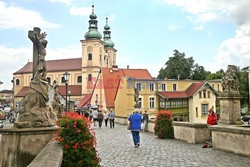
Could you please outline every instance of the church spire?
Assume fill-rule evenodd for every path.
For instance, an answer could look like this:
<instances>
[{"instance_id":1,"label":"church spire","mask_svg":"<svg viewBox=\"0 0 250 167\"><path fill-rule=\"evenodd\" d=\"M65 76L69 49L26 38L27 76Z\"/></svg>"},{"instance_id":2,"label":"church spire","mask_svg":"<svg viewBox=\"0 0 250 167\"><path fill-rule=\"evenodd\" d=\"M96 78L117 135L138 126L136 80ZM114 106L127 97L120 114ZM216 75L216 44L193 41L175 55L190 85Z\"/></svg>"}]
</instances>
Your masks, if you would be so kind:
<instances>
[{"instance_id":1,"label":"church spire","mask_svg":"<svg viewBox=\"0 0 250 167\"><path fill-rule=\"evenodd\" d=\"M98 21L95 19L97 19L97 15L94 12L94 5L92 5L92 14L90 14L89 19L90 17L89 24L89 31L84 35L85 39L101 39L102 37L101 33L98 31L98 27L97 25Z\"/></svg>"},{"instance_id":2,"label":"church spire","mask_svg":"<svg viewBox=\"0 0 250 167\"><path fill-rule=\"evenodd\" d=\"M114 47L114 43L115 42L111 41L111 35L110 26L108 24L108 19L106 16L106 25L104 27L104 32L103 30L104 36L103 40L104 39L105 46L104 44L105 47L109 47L113 48Z\"/></svg>"}]
</instances>

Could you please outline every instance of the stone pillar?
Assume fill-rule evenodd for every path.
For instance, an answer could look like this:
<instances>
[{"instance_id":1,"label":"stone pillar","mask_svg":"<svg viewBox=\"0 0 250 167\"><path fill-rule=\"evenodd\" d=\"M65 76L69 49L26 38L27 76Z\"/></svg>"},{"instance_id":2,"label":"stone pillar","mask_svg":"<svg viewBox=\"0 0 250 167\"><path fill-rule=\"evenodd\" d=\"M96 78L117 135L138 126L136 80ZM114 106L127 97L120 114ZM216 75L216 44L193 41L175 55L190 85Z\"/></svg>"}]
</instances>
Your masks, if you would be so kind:
<instances>
[{"instance_id":1,"label":"stone pillar","mask_svg":"<svg viewBox=\"0 0 250 167\"><path fill-rule=\"evenodd\" d=\"M220 117L219 124L235 125L239 125L244 123L242 122L241 119L240 106L241 108L240 101L241 97L239 94L231 93L222 93L219 98L220 100Z\"/></svg>"}]
</instances>

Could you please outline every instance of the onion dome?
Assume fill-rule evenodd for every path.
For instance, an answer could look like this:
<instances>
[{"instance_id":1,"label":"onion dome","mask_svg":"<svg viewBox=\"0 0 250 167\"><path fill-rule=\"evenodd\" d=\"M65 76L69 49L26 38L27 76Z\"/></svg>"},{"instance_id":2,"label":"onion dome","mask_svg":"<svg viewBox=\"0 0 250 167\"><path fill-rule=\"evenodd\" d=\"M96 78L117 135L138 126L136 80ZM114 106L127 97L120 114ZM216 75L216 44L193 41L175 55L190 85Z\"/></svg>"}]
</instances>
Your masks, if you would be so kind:
<instances>
[{"instance_id":1,"label":"onion dome","mask_svg":"<svg viewBox=\"0 0 250 167\"><path fill-rule=\"evenodd\" d=\"M110 26L108 24L108 18L106 18L106 25L104 26L104 30L106 31L103 31L104 35L104 44L105 42L104 47L108 47L113 48L115 44L114 43L111 39L111 35Z\"/></svg>"},{"instance_id":2,"label":"onion dome","mask_svg":"<svg viewBox=\"0 0 250 167\"><path fill-rule=\"evenodd\" d=\"M89 28L88 32L86 32L84 36L86 40L91 39L101 39L102 37L101 33L98 30L97 23L99 22L95 19L97 19L97 15L94 12L94 5L92 5L92 14L88 17L90 18L89 23Z\"/></svg>"}]
</instances>

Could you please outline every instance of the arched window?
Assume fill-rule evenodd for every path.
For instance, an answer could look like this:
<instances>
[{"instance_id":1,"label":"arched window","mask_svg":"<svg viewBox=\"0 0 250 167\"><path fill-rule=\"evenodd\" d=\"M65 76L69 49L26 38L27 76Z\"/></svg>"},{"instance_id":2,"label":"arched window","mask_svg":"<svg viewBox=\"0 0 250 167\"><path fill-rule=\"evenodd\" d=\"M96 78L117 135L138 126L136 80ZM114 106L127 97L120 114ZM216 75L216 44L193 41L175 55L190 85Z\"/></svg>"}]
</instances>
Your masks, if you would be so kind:
<instances>
[{"instance_id":1,"label":"arched window","mask_svg":"<svg viewBox=\"0 0 250 167\"><path fill-rule=\"evenodd\" d=\"M50 85L51 81L51 78L49 77L47 77L47 81Z\"/></svg>"},{"instance_id":2,"label":"arched window","mask_svg":"<svg viewBox=\"0 0 250 167\"><path fill-rule=\"evenodd\" d=\"M102 61L102 55L100 53L100 61Z\"/></svg>"},{"instance_id":3,"label":"arched window","mask_svg":"<svg viewBox=\"0 0 250 167\"><path fill-rule=\"evenodd\" d=\"M20 80L18 79L16 79L16 85L20 85Z\"/></svg>"},{"instance_id":4,"label":"arched window","mask_svg":"<svg viewBox=\"0 0 250 167\"><path fill-rule=\"evenodd\" d=\"M65 83L65 78L63 77L61 77L61 83Z\"/></svg>"},{"instance_id":5,"label":"arched window","mask_svg":"<svg viewBox=\"0 0 250 167\"><path fill-rule=\"evenodd\" d=\"M77 79L77 83L81 83L82 81L82 76L78 76Z\"/></svg>"},{"instance_id":6,"label":"arched window","mask_svg":"<svg viewBox=\"0 0 250 167\"><path fill-rule=\"evenodd\" d=\"M88 60L92 60L92 54L90 52L88 55Z\"/></svg>"},{"instance_id":7,"label":"arched window","mask_svg":"<svg viewBox=\"0 0 250 167\"><path fill-rule=\"evenodd\" d=\"M90 73L88 76L88 81L92 81L92 75Z\"/></svg>"}]
</instances>

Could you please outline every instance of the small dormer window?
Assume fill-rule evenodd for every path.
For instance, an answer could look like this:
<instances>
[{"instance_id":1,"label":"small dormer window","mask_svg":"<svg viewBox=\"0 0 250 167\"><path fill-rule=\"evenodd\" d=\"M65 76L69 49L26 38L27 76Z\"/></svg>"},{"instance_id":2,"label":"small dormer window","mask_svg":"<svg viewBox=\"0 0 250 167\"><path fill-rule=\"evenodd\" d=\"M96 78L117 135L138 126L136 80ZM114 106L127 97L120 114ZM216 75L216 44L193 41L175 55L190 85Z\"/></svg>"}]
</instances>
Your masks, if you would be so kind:
<instances>
[{"instance_id":1,"label":"small dormer window","mask_svg":"<svg viewBox=\"0 0 250 167\"><path fill-rule=\"evenodd\" d=\"M88 81L92 81L92 75L90 73L88 76Z\"/></svg>"},{"instance_id":2,"label":"small dormer window","mask_svg":"<svg viewBox=\"0 0 250 167\"><path fill-rule=\"evenodd\" d=\"M20 80L18 79L16 79L16 85L20 85Z\"/></svg>"},{"instance_id":3,"label":"small dormer window","mask_svg":"<svg viewBox=\"0 0 250 167\"><path fill-rule=\"evenodd\" d=\"M88 55L88 60L92 60L92 54L90 52Z\"/></svg>"}]
</instances>

